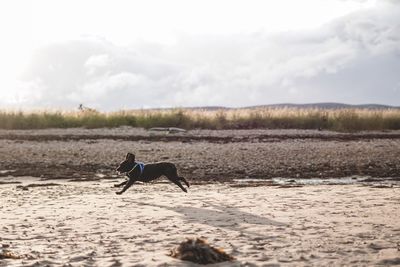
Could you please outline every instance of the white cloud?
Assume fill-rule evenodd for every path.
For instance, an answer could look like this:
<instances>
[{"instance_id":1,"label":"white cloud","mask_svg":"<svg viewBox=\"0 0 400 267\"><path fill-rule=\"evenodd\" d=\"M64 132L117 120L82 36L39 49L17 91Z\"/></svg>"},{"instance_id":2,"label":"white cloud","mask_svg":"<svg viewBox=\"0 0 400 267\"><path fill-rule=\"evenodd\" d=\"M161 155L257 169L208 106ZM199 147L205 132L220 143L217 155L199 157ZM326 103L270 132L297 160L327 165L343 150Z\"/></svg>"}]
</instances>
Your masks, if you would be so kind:
<instances>
[{"instance_id":1,"label":"white cloud","mask_svg":"<svg viewBox=\"0 0 400 267\"><path fill-rule=\"evenodd\" d=\"M106 70L110 67L111 61L110 63L110 58L108 54L98 54L100 55L96 55L90 56L84 64L85 68L87 69L87 73L90 75L95 75L96 73L97 72Z\"/></svg>"},{"instance_id":2,"label":"white cloud","mask_svg":"<svg viewBox=\"0 0 400 267\"><path fill-rule=\"evenodd\" d=\"M38 77L37 79L33 79L28 81L16 81L12 84L9 85L16 89L12 91L10 90L5 92L1 101L3 105L10 106L17 105L21 103L28 106L34 106L44 98L47 90L46 86L43 83Z\"/></svg>"},{"instance_id":3,"label":"white cloud","mask_svg":"<svg viewBox=\"0 0 400 267\"><path fill-rule=\"evenodd\" d=\"M242 106L283 102L303 102L336 101L351 103L376 102L399 105L400 93L398 89L400 65L400 9L387 0L376 7L360 11L335 20L317 29L305 31L294 31L274 34L262 32L219 35L199 35L179 34L174 44L137 43L127 46L116 45L101 38L89 37L53 44L38 50L22 78L24 89L16 89L15 94L21 106L75 107L80 103L104 110L146 107L224 105L229 106ZM4 105L15 105L16 101L0 101Z\"/></svg>"}]
</instances>

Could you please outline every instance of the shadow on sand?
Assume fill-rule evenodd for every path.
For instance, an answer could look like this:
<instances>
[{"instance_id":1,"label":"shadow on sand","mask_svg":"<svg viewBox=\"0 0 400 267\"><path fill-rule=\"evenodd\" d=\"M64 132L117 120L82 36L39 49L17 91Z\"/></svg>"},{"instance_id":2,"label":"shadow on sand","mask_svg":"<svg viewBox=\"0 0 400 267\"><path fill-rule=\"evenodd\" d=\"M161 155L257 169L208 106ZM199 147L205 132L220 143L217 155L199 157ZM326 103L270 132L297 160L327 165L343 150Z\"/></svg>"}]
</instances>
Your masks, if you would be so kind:
<instances>
[{"instance_id":1,"label":"shadow on sand","mask_svg":"<svg viewBox=\"0 0 400 267\"><path fill-rule=\"evenodd\" d=\"M246 234L259 236L263 236L262 233L250 231L247 230L250 225L261 225L277 227L287 227L288 224L243 211L231 206L222 206L202 201L207 208L186 206L169 206L151 203L153 204L135 201L131 201L138 205L143 205L162 208L182 214L182 217L185 221L193 223L199 223L211 226L217 228L224 228Z\"/></svg>"}]
</instances>

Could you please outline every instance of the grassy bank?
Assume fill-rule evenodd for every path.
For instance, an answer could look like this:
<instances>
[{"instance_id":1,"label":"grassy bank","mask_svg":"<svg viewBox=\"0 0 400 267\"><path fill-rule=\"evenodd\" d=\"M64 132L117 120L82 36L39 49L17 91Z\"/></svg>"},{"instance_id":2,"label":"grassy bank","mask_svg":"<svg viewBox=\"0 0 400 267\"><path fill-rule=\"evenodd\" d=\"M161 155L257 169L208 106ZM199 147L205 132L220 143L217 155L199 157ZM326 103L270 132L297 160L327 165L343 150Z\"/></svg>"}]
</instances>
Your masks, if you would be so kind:
<instances>
[{"instance_id":1,"label":"grassy bank","mask_svg":"<svg viewBox=\"0 0 400 267\"><path fill-rule=\"evenodd\" d=\"M239 109L211 111L207 110L174 109L168 110L143 110L125 111L105 113L89 110L75 112L55 111L22 112L8 111L0 111L0 129L29 129L81 127L94 128L127 126L148 128L153 127L178 127L186 129L245 129L258 128L281 129L320 129L340 131L383 130L400 130L400 110L394 109L375 110L355 109L328 110L322 109L296 109L284 108L270 109Z\"/></svg>"}]
</instances>

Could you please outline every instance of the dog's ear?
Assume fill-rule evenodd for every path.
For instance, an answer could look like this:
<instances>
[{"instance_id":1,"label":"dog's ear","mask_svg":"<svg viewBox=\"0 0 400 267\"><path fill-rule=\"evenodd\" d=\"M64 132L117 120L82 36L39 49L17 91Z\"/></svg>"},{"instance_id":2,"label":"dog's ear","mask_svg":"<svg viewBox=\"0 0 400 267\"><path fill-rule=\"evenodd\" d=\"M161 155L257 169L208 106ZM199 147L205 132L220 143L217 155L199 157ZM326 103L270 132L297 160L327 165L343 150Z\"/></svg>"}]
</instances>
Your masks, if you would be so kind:
<instances>
[{"instance_id":1,"label":"dog's ear","mask_svg":"<svg viewBox=\"0 0 400 267\"><path fill-rule=\"evenodd\" d=\"M126 158L127 161L135 161L135 155L131 153L127 153Z\"/></svg>"}]
</instances>

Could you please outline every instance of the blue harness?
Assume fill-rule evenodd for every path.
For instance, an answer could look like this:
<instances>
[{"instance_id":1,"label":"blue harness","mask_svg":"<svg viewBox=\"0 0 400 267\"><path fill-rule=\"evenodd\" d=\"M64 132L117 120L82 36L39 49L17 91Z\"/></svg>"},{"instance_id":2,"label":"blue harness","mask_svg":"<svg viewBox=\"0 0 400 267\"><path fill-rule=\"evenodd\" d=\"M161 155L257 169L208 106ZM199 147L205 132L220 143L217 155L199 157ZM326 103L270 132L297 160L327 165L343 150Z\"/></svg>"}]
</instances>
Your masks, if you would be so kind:
<instances>
[{"instance_id":1,"label":"blue harness","mask_svg":"<svg viewBox=\"0 0 400 267\"><path fill-rule=\"evenodd\" d=\"M137 162L135 166L134 166L132 170L136 168L138 166L139 166L140 174L139 178L141 176L144 170L144 168L145 164L141 162Z\"/></svg>"}]
</instances>

